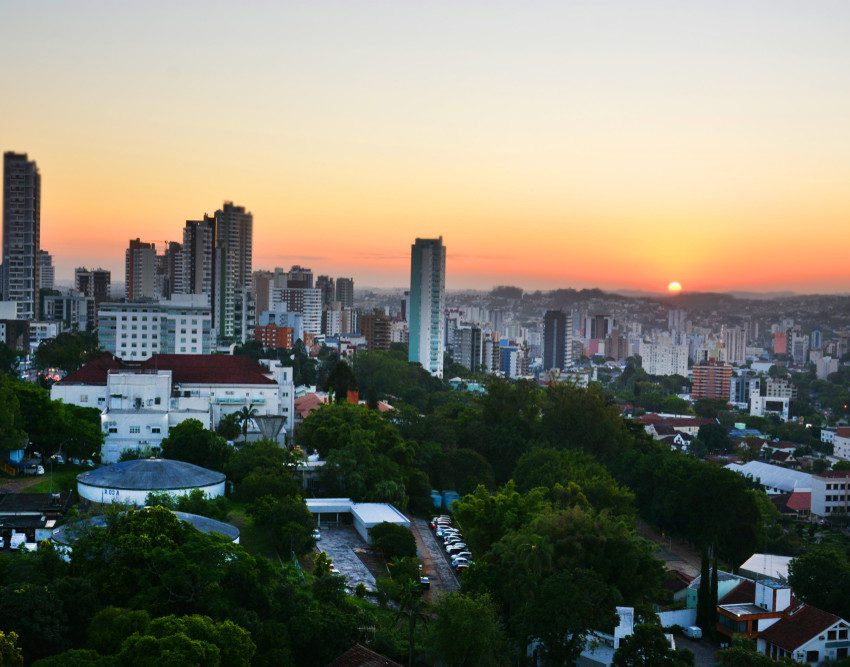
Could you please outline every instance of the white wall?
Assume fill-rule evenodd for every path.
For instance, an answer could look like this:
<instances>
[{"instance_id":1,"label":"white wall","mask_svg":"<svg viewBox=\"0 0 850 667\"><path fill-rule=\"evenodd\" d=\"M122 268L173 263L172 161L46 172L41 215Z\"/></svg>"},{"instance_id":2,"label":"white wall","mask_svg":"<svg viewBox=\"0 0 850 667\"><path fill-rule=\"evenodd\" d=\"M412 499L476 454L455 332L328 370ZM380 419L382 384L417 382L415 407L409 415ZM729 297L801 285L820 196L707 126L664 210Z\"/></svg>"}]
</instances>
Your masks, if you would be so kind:
<instances>
[{"instance_id":1,"label":"white wall","mask_svg":"<svg viewBox=\"0 0 850 667\"><path fill-rule=\"evenodd\" d=\"M115 503L131 503L139 507L144 506L147 496L152 491L148 490L132 490L113 488L106 488L91 486L78 482L78 492L81 498L100 504ZM223 482L202 487L197 487L182 489L168 489L168 493L179 496L187 495L198 488L210 499L224 495L225 482Z\"/></svg>"}]
</instances>

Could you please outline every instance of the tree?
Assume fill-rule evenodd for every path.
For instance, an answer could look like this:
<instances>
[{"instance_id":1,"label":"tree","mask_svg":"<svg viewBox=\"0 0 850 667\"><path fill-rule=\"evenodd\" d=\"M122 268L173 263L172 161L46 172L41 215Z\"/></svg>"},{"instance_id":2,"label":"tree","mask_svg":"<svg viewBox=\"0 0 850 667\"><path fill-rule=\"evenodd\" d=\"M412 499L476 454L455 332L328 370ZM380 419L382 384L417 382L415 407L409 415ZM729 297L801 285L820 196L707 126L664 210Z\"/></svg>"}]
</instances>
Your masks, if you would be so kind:
<instances>
[{"instance_id":1,"label":"tree","mask_svg":"<svg viewBox=\"0 0 850 667\"><path fill-rule=\"evenodd\" d=\"M369 530L370 537L374 546L379 549L387 560L397 558L412 557L416 555L416 544L413 534L406 527L387 522L381 522Z\"/></svg>"},{"instance_id":2,"label":"tree","mask_svg":"<svg viewBox=\"0 0 850 667\"><path fill-rule=\"evenodd\" d=\"M251 421L258 413L252 404L251 404L240 409L238 413L238 418L241 425L241 430L243 437L243 442L247 442L247 437L249 426Z\"/></svg>"},{"instance_id":3,"label":"tree","mask_svg":"<svg viewBox=\"0 0 850 667\"><path fill-rule=\"evenodd\" d=\"M401 620L407 627L408 655L408 667L414 667L415 649L416 627L418 623L428 621L428 604L422 599L422 590L418 581L407 581L402 586L401 594L398 600L397 620Z\"/></svg>"},{"instance_id":4,"label":"tree","mask_svg":"<svg viewBox=\"0 0 850 667\"><path fill-rule=\"evenodd\" d=\"M237 413L229 413L222 416L216 429L217 433L227 440L233 441L240 435L241 431L239 416Z\"/></svg>"},{"instance_id":5,"label":"tree","mask_svg":"<svg viewBox=\"0 0 850 667\"><path fill-rule=\"evenodd\" d=\"M729 405L725 399L713 399L703 398L695 401L694 406L694 410L697 416L714 419L718 417L720 413L728 409Z\"/></svg>"},{"instance_id":6,"label":"tree","mask_svg":"<svg viewBox=\"0 0 850 667\"><path fill-rule=\"evenodd\" d=\"M276 498L267 495L259 498L248 507L248 512L257 524L266 530L274 546L280 553L300 555L308 553L316 544L311 532L315 526L315 520L300 496L291 496L283 498Z\"/></svg>"},{"instance_id":7,"label":"tree","mask_svg":"<svg viewBox=\"0 0 850 667\"><path fill-rule=\"evenodd\" d=\"M18 400L9 383L0 379L0 450L8 450L22 448L26 441L26 435L22 429L22 422Z\"/></svg>"},{"instance_id":8,"label":"tree","mask_svg":"<svg viewBox=\"0 0 850 667\"><path fill-rule=\"evenodd\" d=\"M488 594L453 592L439 596L433 608L434 617L428 628L427 640L430 651L437 659L449 667L495 667L506 664L505 654L506 638L495 607Z\"/></svg>"},{"instance_id":9,"label":"tree","mask_svg":"<svg viewBox=\"0 0 850 667\"><path fill-rule=\"evenodd\" d=\"M150 623L150 616L145 610L134 610L109 606L99 611L92 619L88 629L88 644L91 648L104 655L112 655L119 651L124 640L135 633L145 634Z\"/></svg>"},{"instance_id":10,"label":"tree","mask_svg":"<svg viewBox=\"0 0 850 667\"><path fill-rule=\"evenodd\" d=\"M701 443L705 446L708 452L715 453L722 453L728 451L730 445L727 430L717 423L711 423L700 426L697 437Z\"/></svg>"},{"instance_id":11,"label":"tree","mask_svg":"<svg viewBox=\"0 0 850 667\"><path fill-rule=\"evenodd\" d=\"M789 565L789 584L799 598L819 608L845 618L850 617L850 560L846 549L828 545L818 545L809 548L805 553L792 560Z\"/></svg>"},{"instance_id":12,"label":"tree","mask_svg":"<svg viewBox=\"0 0 850 667\"><path fill-rule=\"evenodd\" d=\"M162 454L164 458L179 460L218 471L224 470L233 450L222 437L206 429L200 421L195 419L188 419L171 428L168 437L162 441Z\"/></svg>"},{"instance_id":13,"label":"tree","mask_svg":"<svg viewBox=\"0 0 850 667\"><path fill-rule=\"evenodd\" d=\"M711 622L711 598L710 563L707 550L703 550L701 558L701 563L700 582L698 590L696 623L706 634L713 632L714 628Z\"/></svg>"},{"instance_id":14,"label":"tree","mask_svg":"<svg viewBox=\"0 0 850 667\"><path fill-rule=\"evenodd\" d=\"M17 644L18 636L15 632L10 632L6 633L0 630L0 665L7 665L10 667L22 666L24 664L23 653Z\"/></svg>"},{"instance_id":15,"label":"tree","mask_svg":"<svg viewBox=\"0 0 850 667\"><path fill-rule=\"evenodd\" d=\"M63 332L56 337L42 342L36 350L33 360L34 366L40 370L56 368L67 374L74 372L93 357L101 353L98 343L96 334L81 332Z\"/></svg>"},{"instance_id":16,"label":"tree","mask_svg":"<svg viewBox=\"0 0 850 667\"><path fill-rule=\"evenodd\" d=\"M0 374L4 374L17 377L18 366L20 357L22 356L18 351L11 348L4 343L0 342Z\"/></svg>"},{"instance_id":17,"label":"tree","mask_svg":"<svg viewBox=\"0 0 850 667\"><path fill-rule=\"evenodd\" d=\"M635 627L632 635L621 639L619 647L614 656L613 667L685 667L694 665L693 655L688 651L678 652L671 648L660 626L656 624L640 624Z\"/></svg>"},{"instance_id":18,"label":"tree","mask_svg":"<svg viewBox=\"0 0 850 667\"><path fill-rule=\"evenodd\" d=\"M355 376L349 365L344 361L337 362L328 376L327 383L328 390L333 392L334 400L338 403L346 403L349 390L354 390L357 386Z\"/></svg>"}]
</instances>

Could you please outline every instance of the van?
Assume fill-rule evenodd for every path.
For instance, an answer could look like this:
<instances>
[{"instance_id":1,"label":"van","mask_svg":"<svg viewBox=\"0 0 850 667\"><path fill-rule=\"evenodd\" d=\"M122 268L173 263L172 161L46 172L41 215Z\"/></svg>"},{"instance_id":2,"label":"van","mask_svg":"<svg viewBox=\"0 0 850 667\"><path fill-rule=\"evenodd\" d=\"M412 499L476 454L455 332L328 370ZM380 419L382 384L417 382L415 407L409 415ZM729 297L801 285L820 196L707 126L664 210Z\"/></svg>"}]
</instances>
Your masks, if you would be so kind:
<instances>
[{"instance_id":1,"label":"van","mask_svg":"<svg viewBox=\"0 0 850 667\"><path fill-rule=\"evenodd\" d=\"M684 633L686 637L693 639L702 639L702 631L700 627L696 626L689 626L684 629Z\"/></svg>"}]
</instances>

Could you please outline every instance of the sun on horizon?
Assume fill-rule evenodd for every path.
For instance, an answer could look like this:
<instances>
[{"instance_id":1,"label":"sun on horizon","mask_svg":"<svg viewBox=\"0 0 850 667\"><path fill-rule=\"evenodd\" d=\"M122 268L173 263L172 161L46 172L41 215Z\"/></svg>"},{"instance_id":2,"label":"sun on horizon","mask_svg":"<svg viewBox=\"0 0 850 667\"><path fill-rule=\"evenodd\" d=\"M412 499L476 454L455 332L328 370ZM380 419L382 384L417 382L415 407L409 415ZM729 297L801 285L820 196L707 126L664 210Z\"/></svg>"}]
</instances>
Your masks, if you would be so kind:
<instances>
[{"instance_id":1,"label":"sun on horizon","mask_svg":"<svg viewBox=\"0 0 850 667\"><path fill-rule=\"evenodd\" d=\"M667 287L668 293L673 294L679 294L682 290L682 286L680 282L676 281L671 281Z\"/></svg>"}]
</instances>

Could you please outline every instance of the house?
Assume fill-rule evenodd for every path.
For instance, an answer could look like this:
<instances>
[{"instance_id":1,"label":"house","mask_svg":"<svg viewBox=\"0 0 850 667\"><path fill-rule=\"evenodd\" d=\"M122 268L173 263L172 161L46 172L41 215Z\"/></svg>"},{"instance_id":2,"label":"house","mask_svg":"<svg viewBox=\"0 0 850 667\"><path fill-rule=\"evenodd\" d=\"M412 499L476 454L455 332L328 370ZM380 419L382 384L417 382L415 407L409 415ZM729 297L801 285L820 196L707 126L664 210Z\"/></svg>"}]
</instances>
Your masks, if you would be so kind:
<instances>
[{"instance_id":1,"label":"house","mask_svg":"<svg viewBox=\"0 0 850 667\"><path fill-rule=\"evenodd\" d=\"M678 432L684 433L693 437L697 436L700 426L716 423L714 419L687 416L650 413L637 418L636 422L642 424L647 432L654 437L658 435L667 435L671 432L665 429L668 427ZM661 426L661 432L658 431Z\"/></svg>"},{"instance_id":2,"label":"house","mask_svg":"<svg viewBox=\"0 0 850 667\"><path fill-rule=\"evenodd\" d=\"M800 663L820 664L826 661L841 660L848 657L850 650L850 623L839 617L807 604L801 604L761 632L757 640L758 651L774 659L789 657Z\"/></svg>"},{"instance_id":3,"label":"house","mask_svg":"<svg viewBox=\"0 0 850 667\"><path fill-rule=\"evenodd\" d=\"M687 453L694 438L686 433L676 432L672 434L665 435L656 439L668 445L671 449L680 451Z\"/></svg>"},{"instance_id":4,"label":"house","mask_svg":"<svg viewBox=\"0 0 850 667\"><path fill-rule=\"evenodd\" d=\"M766 629L780 620L792 605L791 590L787 585L771 579L755 581L753 589L754 599L749 600L749 586L742 590L736 598L742 601L731 602L719 599L717 609L717 632L731 640L734 637L740 636L750 639L755 639Z\"/></svg>"},{"instance_id":5,"label":"house","mask_svg":"<svg viewBox=\"0 0 850 667\"><path fill-rule=\"evenodd\" d=\"M793 516L799 519L803 519L809 517L811 513L811 491L792 491L794 492L779 494L770 497L774 505L780 513Z\"/></svg>"},{"instance_id":6,"label":"house","mask_svg":"<svg viewBox=\"0 0 850 667\"><path fill-rule=\"evenodd\" d=\"M124 361L106 352L51 386L51 398L82 407L95 407L101 410L103 430L106 435L101 457L105 463L116 463L124 450L158 449L171 428L188 419L198 419L206 428L215 429L224 415L238 412L245 407L253 408L258 416L282 416L291 432L294 412L293 368L283 367L278 360L267 360L259 363L245 356L215 355L157 354L144 361ZM253 430L257 438L258 427Z\"/></svg>"},{"instance_id":7,"label":"house","mask_svg":"<svg viewBox=\"0 0 850 667\"><path fill-rule=\"evenodd\" d=\"M353 647L330 662L326 667L402 667L400 664L360 644L355 644Z\"/></svg>"}]
</instances>

